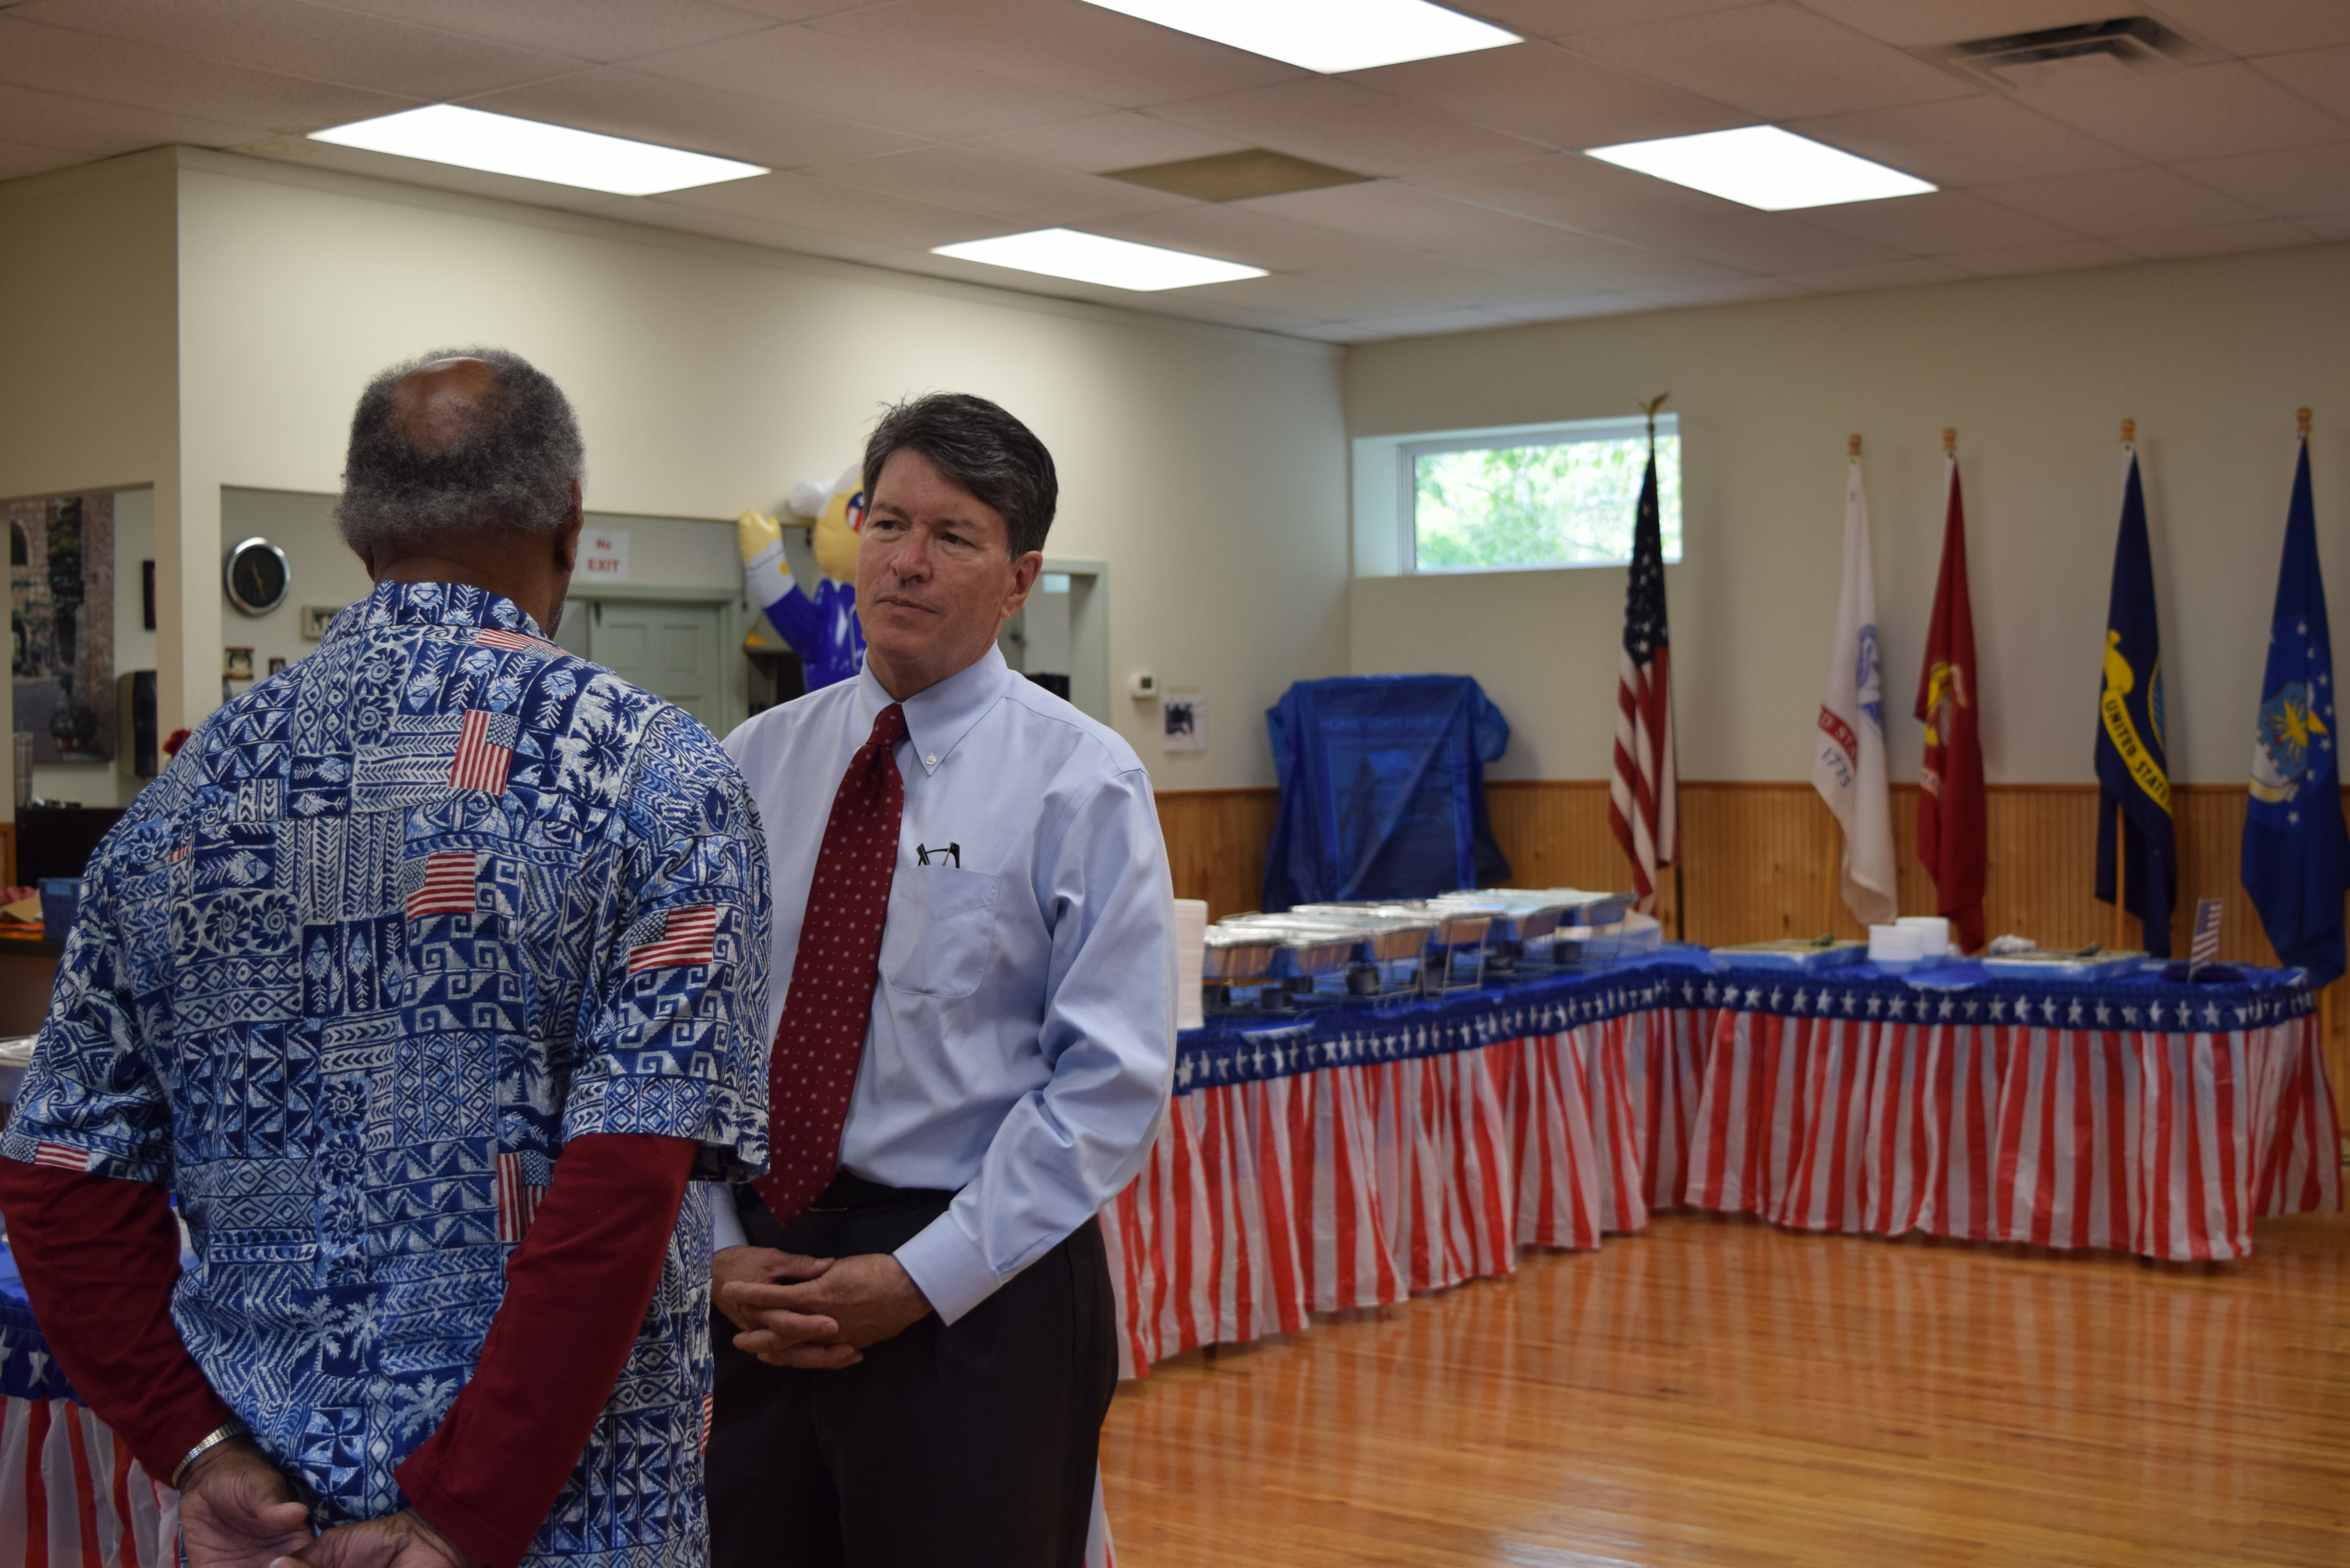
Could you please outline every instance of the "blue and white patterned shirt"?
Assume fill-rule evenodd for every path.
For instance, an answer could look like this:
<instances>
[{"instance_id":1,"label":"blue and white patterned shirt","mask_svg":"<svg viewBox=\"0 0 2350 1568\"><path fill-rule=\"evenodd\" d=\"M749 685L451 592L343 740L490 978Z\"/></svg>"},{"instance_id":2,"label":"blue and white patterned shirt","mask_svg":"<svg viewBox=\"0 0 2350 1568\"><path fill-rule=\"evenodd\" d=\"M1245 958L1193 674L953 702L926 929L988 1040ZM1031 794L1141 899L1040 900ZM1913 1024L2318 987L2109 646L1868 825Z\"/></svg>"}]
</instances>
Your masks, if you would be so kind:
<instances>
[{"instance_id":1,"label":"blue and white patterned shirt","mask_svg":"<svg viewBox=\"0 0 2350 1568\"><path fill-rule=\"evenodd\" d=\"M319 1528L404 1507L393 1469L433 1430L474 1368L515 1250L566 1139L598 1132L695 1138L703 1147L649 1314L580 1461L531 1549L534 1563L699 1563L707 1554L700 1453L709 1375L709 1179L744 1179L765 1166L767 878L757 819L741 778L712 737L685 712L555 647L515 603L472 587L386 584L338 617L316 653L217 711L109 836L91 862L48 1019L0 1156L174 1187L198 1262L180 1280L172 1311L182 1336L214 1389L316 1495Z\"/></svg>"}]
</instances>

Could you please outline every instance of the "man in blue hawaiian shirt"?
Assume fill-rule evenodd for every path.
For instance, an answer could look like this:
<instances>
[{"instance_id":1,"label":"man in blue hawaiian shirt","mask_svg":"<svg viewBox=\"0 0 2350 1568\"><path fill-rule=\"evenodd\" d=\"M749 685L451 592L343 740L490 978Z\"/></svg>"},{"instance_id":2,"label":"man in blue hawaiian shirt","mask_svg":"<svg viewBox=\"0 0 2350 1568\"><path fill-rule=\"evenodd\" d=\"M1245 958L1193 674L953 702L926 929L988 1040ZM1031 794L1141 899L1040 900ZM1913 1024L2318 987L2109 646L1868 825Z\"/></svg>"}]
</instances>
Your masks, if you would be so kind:
<instances>
[{"instance_id":1,"label":"man in blue hawaiian shirt","mask_svg":"<svg viewBox=\"0 0 2350 1568\"><path fill-rule=\"evenodd\" d=\"M754 809L734 767L691 717L552 645L582 523L578 427L553 381L511 353L473 349L394 368L369 385L356 411L338 523L378 587L337 618L316 653L215 711L97 851L18 1113L0 1140L0 1195L26 1283L64 1370L152 1475L179 1486L191 1568L263 1568L280 1554L340 1568L472 1563L699 1564L707 1557L701 1456L710 1385L708 1182L756 1176L766 1164L766 866ZM194 1266L182 1273L167 1191L188 1226Z\"/></svg>"}]
</instances>

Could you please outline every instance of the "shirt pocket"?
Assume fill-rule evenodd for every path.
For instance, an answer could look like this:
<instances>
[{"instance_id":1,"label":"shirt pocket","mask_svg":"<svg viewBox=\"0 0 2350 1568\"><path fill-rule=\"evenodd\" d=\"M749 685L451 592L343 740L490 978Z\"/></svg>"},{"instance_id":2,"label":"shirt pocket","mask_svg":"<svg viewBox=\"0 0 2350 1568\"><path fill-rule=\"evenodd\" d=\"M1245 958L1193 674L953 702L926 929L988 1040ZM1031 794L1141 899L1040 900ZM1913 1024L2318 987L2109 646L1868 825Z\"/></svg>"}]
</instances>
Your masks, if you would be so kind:
<instances>
[{"instance_id":1,"label":"shirt pocket","mask_svg":"<svg viewBox=\"0 0 2350 1568\"><path fill-rule=\"evenodd\" d=\"M996 917L1003 882L996 874L937 866L899 868L894 880L904 895L893 894L880 966L886 981L896 992L950 1000L969 996L981 984L994 953Z\"/></svg>"}]
</instances>

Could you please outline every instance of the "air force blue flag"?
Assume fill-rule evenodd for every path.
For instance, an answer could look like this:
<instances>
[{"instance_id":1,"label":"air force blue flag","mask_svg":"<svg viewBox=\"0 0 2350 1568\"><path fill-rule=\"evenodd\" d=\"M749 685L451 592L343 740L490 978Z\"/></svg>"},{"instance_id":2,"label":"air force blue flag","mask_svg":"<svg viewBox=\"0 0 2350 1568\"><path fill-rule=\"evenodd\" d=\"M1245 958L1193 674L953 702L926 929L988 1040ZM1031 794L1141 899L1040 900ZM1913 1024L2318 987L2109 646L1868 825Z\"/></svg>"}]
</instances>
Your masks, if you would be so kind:
<instances>
[{"instance_id":1,"label":"air force blue flag","mask_svg":"<svg viewBox=\"0 0 2350 1568\"><path fill-rule=\"evenodd\" d=\"M2329 629L2317 551L2307 441L2304 432L2293 491L2260 710L2241 857L2241 880L2258 910L2270 941L2285 963L2307 969L2313 987L2328 983L2345 971L2344 898L2350 877L2350 836L2342 814Z\"/></svg>"}]
</instances>

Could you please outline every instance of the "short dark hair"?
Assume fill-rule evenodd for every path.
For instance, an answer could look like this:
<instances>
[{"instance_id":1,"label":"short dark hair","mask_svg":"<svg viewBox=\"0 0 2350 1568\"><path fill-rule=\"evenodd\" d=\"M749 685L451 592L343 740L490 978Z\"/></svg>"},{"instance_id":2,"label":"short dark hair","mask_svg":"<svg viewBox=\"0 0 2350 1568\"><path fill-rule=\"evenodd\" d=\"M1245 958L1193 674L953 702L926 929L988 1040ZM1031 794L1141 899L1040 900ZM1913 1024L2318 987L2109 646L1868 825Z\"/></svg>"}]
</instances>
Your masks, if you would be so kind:
<instances>
[{"instance_id":1,"label":"short dark hair","mask_svg":"<svg viewBox=\"0 0 2350 1568\"><path fill-rule=\"evenodd\" d=\"M890 406L875 427L865 452L862 479L868 505L887 458L902 449L918 452L1004 519L1011 558L1043 549L1057 506L1057 475L1050 452L1024 424L995 403L969 394L932 393Z\"/></svg>"},{"instance_id":2,"label":"short dark hair","mask_svg":"<svg viewBox=\"0 0 2350 1568\"><path fill-rule=\"evenodd\" d=\"M368 383L353 416L337 522L347 543L362 553L413 545L453 530L491 524L551 535L569 514L573 482L584 476L584 451L577 419L567 400L549 377L510 350L476 347L436 351L387 369ZM495 371L465 436L445 447L422 448L403 431L394 412L394 388L402 378L428 363L459 357L485 360Z\"/></svg>"}]
</instances>

